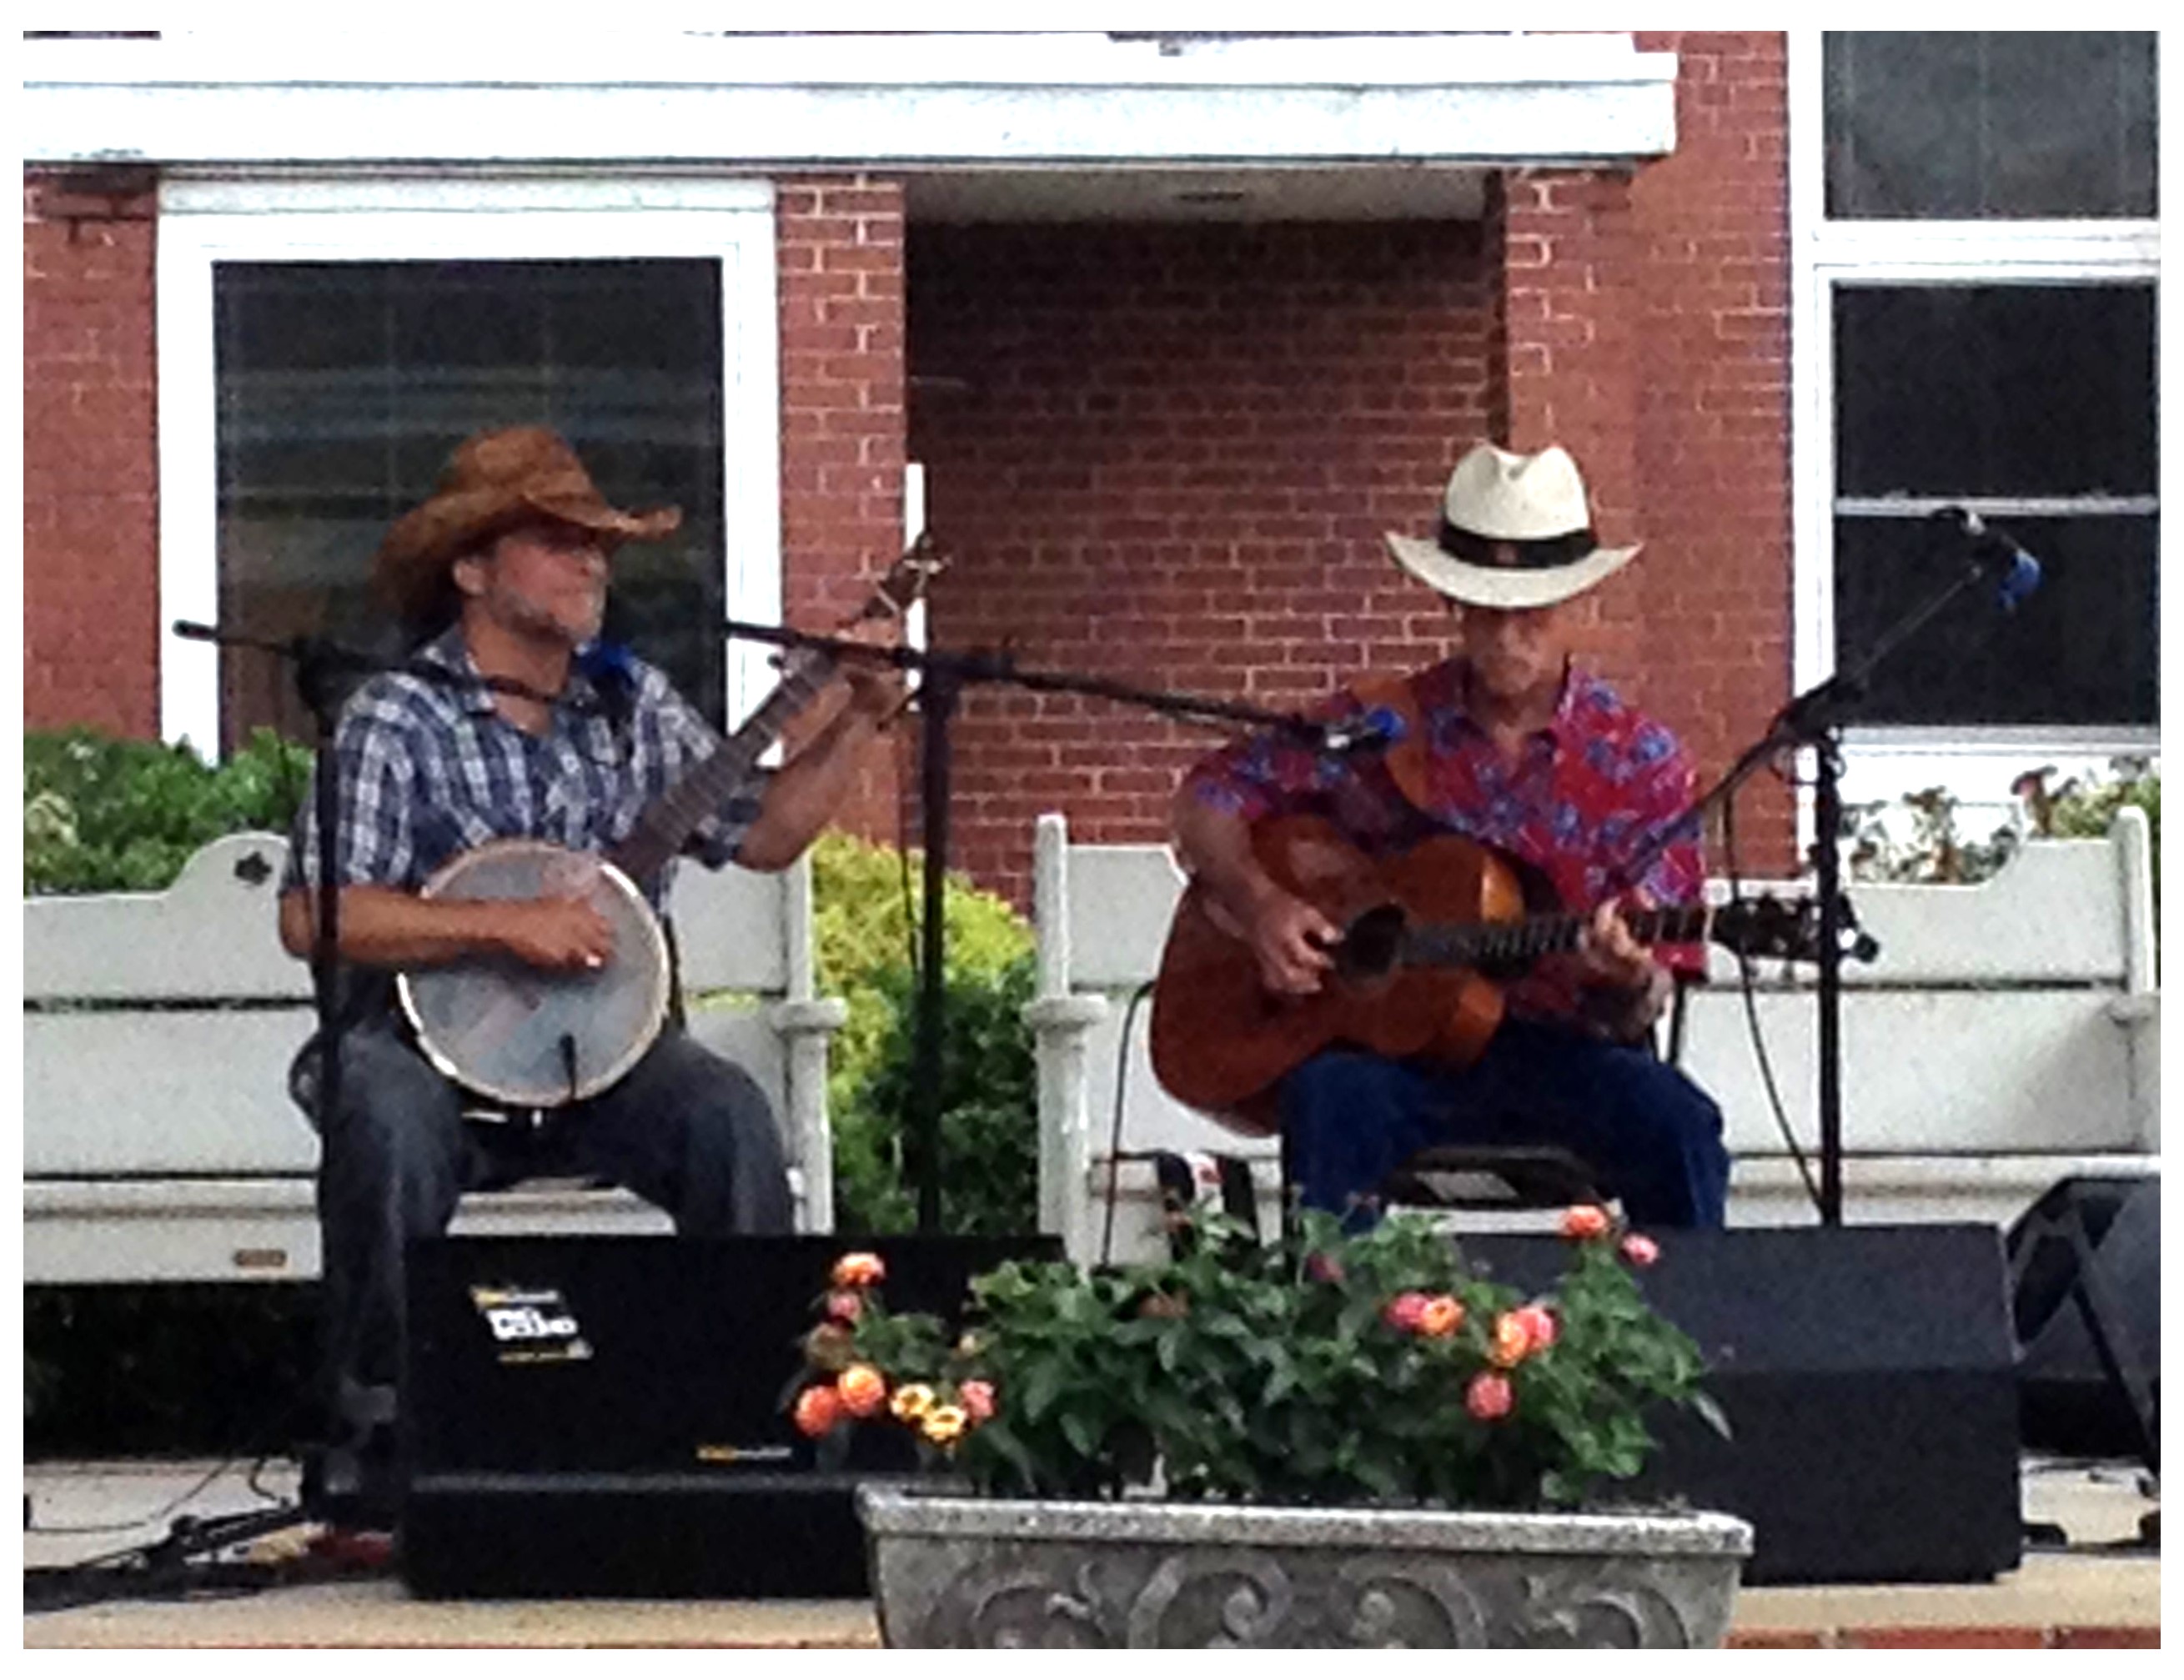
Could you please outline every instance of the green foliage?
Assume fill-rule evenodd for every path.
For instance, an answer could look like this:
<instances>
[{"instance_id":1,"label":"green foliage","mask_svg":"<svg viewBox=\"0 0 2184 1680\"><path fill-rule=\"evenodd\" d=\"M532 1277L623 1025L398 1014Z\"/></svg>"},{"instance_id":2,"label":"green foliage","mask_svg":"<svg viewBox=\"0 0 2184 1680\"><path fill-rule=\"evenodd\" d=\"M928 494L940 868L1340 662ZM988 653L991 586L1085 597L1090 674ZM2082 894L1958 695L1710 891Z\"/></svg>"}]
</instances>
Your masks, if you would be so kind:
<instances>
[{"instance_id":1,"label":"green foliage","mask_svg":"<svg viewBox=\"0 0 2184 1680\"><path fill-rule=\"evenodd\" d=\"M1726 1432L1719 1411L1699 1388L1703 1366L1696 1344L1648 1307L1629 1267L1651 1257L1600 1214L1598 1235L1580 1238L1556 1291L1534 1301L1475 1274L1430 1221L1398 1215L1366 1234L1346 1236L1331 1216L1306 1212L1280 1243L1262 1247L1216 1215L1188 1222L1184 1257L1088 1273L1066 1263L1007 1263L972 1282L969 1332L951 1348L930 1317L889 1314L875 1290L839 1280L827 1322L811 1333L796 1415L807 1432L832 1434L855 1426L816 1388L845 1395L852 1366L877 1370L890 1393L886 1410L985 1492L1013 1496L1113 1498L1150 1486L1175 1499L1519 1509L1579 1505L1608 1481L1635 1477L1654 1444L1642 1414L1658 1402L1690 1406Z\"/></svg>"},{"instance_id":2,"label":"green foliage","mask_svg":"<svg viewBox=\"0 0 2184 1680\"><path fill-rule=\"evenodd\" d=\"M192 854L223 834L253 829L285 832L309 782L311 749L262 728L223 764L206 765L189 747L108 737L84 727L61 732L26 732L25 742L25 892L32 894L161 890L170 884Z\"/></svg>"},{"instance_id":3,"label":"green foliage","mask_svg":"<svg viewBox=\"0 0 2184 1680\"><path fill-rule=\"evenodd\" d=\"M846 999L850 1018L833 1041L828 1101L835 1141L837 1226L846 1232L871 1233L914 1229L916 1214L916 1143L904 1131L916 1087L915 907L922 906L919 856L832 833L814 846L815 938L819 990ZM1033 935L1027 923L1003 900L951 876L944 885L946 952L940 1110L944 1171L943 1228L956 1233L1017 1234L1036 1225L1036 1085L1029 1033L1020 1015L1034 993Z\"/></svg>"}]
</instances>

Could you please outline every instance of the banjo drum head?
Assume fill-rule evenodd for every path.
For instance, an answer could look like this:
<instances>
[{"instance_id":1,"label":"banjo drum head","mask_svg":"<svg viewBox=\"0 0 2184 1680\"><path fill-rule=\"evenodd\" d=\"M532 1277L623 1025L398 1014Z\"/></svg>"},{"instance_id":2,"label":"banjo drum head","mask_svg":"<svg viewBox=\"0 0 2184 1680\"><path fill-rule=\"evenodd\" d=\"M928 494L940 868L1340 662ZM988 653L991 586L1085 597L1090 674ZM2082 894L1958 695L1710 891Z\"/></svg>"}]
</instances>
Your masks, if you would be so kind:
<instances>
[{"instance_id":1,"label":"banjo drum head","mask_svg":"<svg viewBox=\"0 0 2184 1680\"><path fill-rule=\"evenodd\" d=\"M452 860L425 883L422 897L446 900L509 899L562 895L585 896L613 927L613 954L599 971L546 971L510 957L480 957L450 965L403 971L397 992L427 1058L448 1077L488 1097L523 1107L553 1107L592 1096L614 1084L644 1056L666 1017L670 979L666 937L643 894L622 871L597 858L534 840L490 842Z\"/></svg>"}]
</instances>

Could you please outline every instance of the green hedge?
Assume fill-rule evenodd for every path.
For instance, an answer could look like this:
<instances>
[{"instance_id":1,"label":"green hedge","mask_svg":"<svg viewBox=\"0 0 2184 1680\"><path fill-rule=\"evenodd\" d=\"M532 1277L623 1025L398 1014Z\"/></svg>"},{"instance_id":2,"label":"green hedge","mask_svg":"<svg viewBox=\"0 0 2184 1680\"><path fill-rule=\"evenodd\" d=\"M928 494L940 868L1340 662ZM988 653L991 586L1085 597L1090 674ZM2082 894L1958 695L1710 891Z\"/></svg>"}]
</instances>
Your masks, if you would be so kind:
<instances>
[{"instance_id":1,"label":"green hedge","mask_svg":"<svg viewBox=\"0 0 2184 1680\"><path fill-rule=\"evenodd\" d=\"M311 750L263 728L223 764L208 765L187 746L116 738L80 727L59 732L28 732L25 738L25 892L30 894L158 891L168 886L192 853L221 835L250 829L285 832L309 782Z\"/></svg>"},{"instance_id":2,"label":"green hedge","mask_svg":"<svg viewBox=\"0 0 2184 1680\"><path fill-rule=\"evenodd\" d=\"M813 850L818 990L846 999L850 1019L834 1042L828 1100L835 1140L837 1226L845 1232L894 1232L915 1228L917 1176L903 1126L916 1085L916 987L911 958L922 901L922 856L830 833ZM944 884L945 964L941 1107L942 1228L955 1233L1018 1234L1036 1225L1036 1086L1030 1037L1020 1013L1033 997L1035 965L1031 927L1006 902L951 875Z\"/></svg>"}]
</instances>

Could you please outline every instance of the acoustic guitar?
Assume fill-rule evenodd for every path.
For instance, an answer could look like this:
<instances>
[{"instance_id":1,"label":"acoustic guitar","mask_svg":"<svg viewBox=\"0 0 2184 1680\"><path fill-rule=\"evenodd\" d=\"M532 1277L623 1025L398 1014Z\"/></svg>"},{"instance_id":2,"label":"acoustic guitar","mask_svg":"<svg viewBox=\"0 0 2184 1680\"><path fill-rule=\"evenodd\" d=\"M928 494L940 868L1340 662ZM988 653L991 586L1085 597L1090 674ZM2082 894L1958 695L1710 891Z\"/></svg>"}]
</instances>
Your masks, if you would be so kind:
<instances>
[{"instance_id":1,"label":"acoustic guitar","mask_svg":"<svg viewBox=\"0 0 2184 1680\"><path fill-rule=\"evenodd\" d=\"M1520 866L1489 847L1458 836L1437 836L1393 857L1371 858L1319 817L1283 817L1256 825L1252 834L1253 854L1273 881L1318 910L1343 932L1320 991L1302 996L1279 996L1262 987L1256 960L1239 927L1197 882L1186 889L1172 923L1153 993L1150 1050L1156 1077L1170 1095L1247 1135L1268 1135L1279 1129L1273 1098L1280 1078L1318 1051L1341 1043L1395 1058L1425 1057L1465 1067L1480 1056L1503 1018L1503 986L1544 954L1575 949L1590 916L1528 912L1541 896L1536 883L1529 895ZM1727 904L1626 911L1625 921L1641 943L1713 942L1752 954L1811 960L1817 945L1818 906L1813 901L1756 898Z\"/></svg>"},{"instance_id":2,"label":"acoustic guitar","mask_svg":"<svg viewBox=\"0 0 2184 1680\"><path fill-rule=\"evenodd\" d=\"M575 852L542 839L514 838L488 843L448 860L420 889L424 898L470 900L582 896L610 923L613 953L599 970L546 971L510 958L479 958L401 972L396 993L424 1054L442 1072L470 1089L518 1107L549 1109L583 1099L612 1085L640 1060L668 1017L673 981L666 933L641 885L654 881L701 823L749 782L759 759L834 674L835 659L823 649L794 648L783 658L779 686L733 736L644 809L628 836L603 855ZM850 622L900 616L944 564L922 538L886 575Z\"/></svg>"}]
</instances>

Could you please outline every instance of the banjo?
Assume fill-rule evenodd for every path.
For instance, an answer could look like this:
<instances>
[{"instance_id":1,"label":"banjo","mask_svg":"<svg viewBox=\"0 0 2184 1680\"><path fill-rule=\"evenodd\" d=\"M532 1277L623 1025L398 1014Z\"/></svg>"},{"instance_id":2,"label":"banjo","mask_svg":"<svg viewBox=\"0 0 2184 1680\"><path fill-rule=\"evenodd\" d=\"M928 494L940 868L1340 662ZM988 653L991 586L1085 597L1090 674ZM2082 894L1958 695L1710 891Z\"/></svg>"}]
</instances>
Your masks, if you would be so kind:
<instances>
[{"instance_id":1,"label":"banjo","mask_svg":"<svg viewBox=\"0 0 2184 1680\"><path fill-rule=\"evenodd\" d=\"M397 995L424 1054L443 1074L474 1092L518 1107L546 1109L577 1102L611 1086L638 1062L656 1037L671 1010L673 978L666 933L638 883L654 881L699 826L749 780L759 759L780 737L788 722L833 678L837 661L826 651L805 647L786 654L777 687L735 733L644 808L629 834L602 855L576 852L542 839L495 840L460 854L435 871L419 891L425 899L483 900L582 897L606 919L613 933L612 954L599 969L557 972L498 955L404 971L396 977ZM901 615L942 565L922 537L889 570L850 624Z\"/></svg>"}]
</instances>

